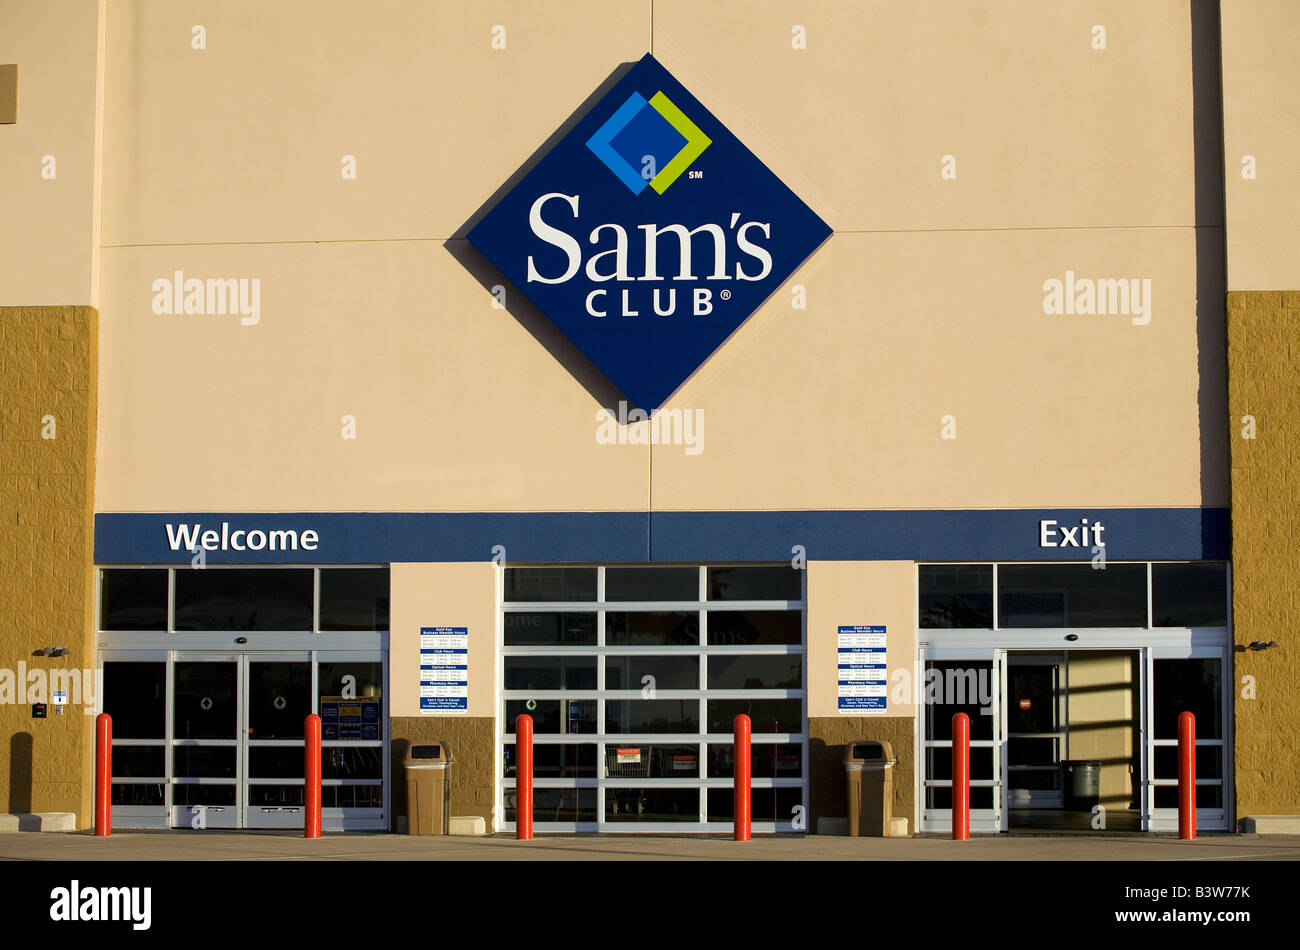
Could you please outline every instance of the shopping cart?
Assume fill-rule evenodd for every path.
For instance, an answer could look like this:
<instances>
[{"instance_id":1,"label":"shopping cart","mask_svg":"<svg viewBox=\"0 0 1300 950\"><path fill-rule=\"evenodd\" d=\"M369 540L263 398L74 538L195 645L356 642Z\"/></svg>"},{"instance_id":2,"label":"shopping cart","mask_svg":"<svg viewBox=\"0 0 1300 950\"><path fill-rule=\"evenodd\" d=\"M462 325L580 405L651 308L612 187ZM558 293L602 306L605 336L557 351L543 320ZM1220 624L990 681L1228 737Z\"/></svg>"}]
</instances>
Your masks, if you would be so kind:
<instances>
[{"instance_id":1,"label":"shopping cart","mask_svg":"<svg viewBox=\"0 0 1300 950\"><path fill-rule=\"evenodd\" d=\"M650 774L650 763L651 749L643 747L628 747L606 748L605 778L647 778ZM606 790L607 807L612 816L638 815L644 812L646 803L645 790L641 788L611 788Z\"/></svg>"}]
</instances>

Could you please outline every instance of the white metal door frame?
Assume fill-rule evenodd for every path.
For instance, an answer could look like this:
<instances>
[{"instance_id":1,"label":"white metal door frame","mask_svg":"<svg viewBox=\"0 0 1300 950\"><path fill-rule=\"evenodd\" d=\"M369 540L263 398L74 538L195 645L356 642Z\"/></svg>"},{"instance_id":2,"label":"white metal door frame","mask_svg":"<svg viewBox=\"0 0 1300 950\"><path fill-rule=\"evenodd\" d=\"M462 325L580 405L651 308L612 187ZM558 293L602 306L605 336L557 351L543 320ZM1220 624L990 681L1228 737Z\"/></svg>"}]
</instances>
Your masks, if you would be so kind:
<instances>
[{"instance_id":1,"label":"white metal door frame","mask_svg":"<svg viewBox=\"0 0 1300 950\"><path fill-rule=\"evenodd\" d=\"M919 830L925 832L951 832L951 809L926 809L926 788L950 786L951 781L933 780L926 778L926 750L931 749L951 749L951 740L926 740L929 712L926 694L926 662L959 660L991 665L991 694L992 738L984 740L971 739L971 749L988 748L992 750L992 779L971 779L971 788L992 787L991 809L970 808L970 830L974 833L995 833L1007 830L1007 809L1005 803L1005 790L1007 786L1007 759L1006 700L1007 650L993 647L934 647L926 645L919 648L918 667L921 678L917 699L919 725L915 774L917 778L917 812L919 816Z\"/></svg>"},{"instance_id":2,"label":"white metal door frame","mask_svg":"<svg viewBox=\"0 0 1300 950\"><path fill-rule=\"evenodd\" d=\"M1156 777L1155 762L1157 748L1178 747L1177 739L1157 738L1155 727L1155 663L1159 660L1213 659L1219 661L1219 695L1221 734L1219 739L1196 738L1196 748L1218 748L1220 752L1220 778L1197 778L1197 787L1222 785L1222 806L1218 808L1197 808L1197 826L1199 830L1232 830L1235 806L1232 751L1233 747L1233 704L1235 686L1232 678L1230 649L1225 646L1196 646L1181 647L1154 647L1144 651L1144 719L1147 726L1143 735L1144 771L1143 800L1144 828L1153 831L1176 831L1178 827L1178 808L1156 808L1155 794L1158 787L1178 786L1176 778Z\"/></svg>"}]
</instances>

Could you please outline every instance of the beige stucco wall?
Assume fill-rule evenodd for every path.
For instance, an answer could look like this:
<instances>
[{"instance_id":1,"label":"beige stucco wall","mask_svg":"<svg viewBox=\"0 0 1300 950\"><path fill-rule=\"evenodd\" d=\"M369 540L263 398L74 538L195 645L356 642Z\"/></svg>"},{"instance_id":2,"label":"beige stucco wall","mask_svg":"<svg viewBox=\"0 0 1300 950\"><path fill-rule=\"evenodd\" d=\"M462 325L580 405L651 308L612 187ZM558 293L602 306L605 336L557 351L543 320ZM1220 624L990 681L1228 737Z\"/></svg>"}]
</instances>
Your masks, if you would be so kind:
<instances>
[{"instance_id":1,"label":"beige stucco wall","mask_svg":"<svg viewBox=\"0 0 1300 950\"><path fill-rule=\"evenodd\" d=\"M169 3L122 0L109 9L105 88L102 418L98 510L541 510L1224 505L1222 360L1196 358L1223 345L1219 298L1202 288L1202 331L1198 339L1190 18L1185 2L1097 3L1082 11L1022 1L997 7L834 2L796 12L779 2L657 3L642 2L469 5L393 2L359 17L350 3ZM612 71L650 50L839 232L668 403L704 412L703 452L597 443L595 416L610 392L533 314L492 309L490 274L468 274L445 243ZM1043 281L1081 276L1151 279L1153 310L1148 326L1123 317L1044 315ZM188 276L260 279L261 318L154 315L152 281L179 270ZM941 417L955 415L957 439L940 439ZM1107 49L1092 50L1092 26L1107 27ZM356 416L357 439L341 439L343 415ZM341 177L343 155L356 156L357 180ZM793 26L807 28L807 50L792 49ZM792 285L806 287L807 310L792 307ZM956 157L956 180L940 177L945 154ZM204 26L206 50L192 49L193 26ZM506 49L491 49L496 25L506 28Z\"/></svg>"},{"instance_id":2,"label":"beige stucco wall","mask_svg":"<svg viewBox=\"0 0 1300 950\"><path fill-rule=\"evenodd\" d=\"M434 626L466 627L468 631L468 717L495 717L498 642L497 583L499 568L486 561L482 563L392 564L390 570L390 716L396 717L420 717L418 683L420 627Z\"/></svg>"},{"instance_id":3,"label":"beige stucco wall","mask_svg":"<svg viewBox=\"0 0 1300 950\"><path fill-rule=\"evenodd\" d=\"M842 625L886 626L886 661L891 682L887 715L891 717L915 716L916 691L916 568L912 562L890 562L810 561L807 566L807 677L809 717L838 717L837 663L838 627ZM861 714L870 719L881 714ZM894 679L898 672L905 678Z\"/></svg>"},{"instance_id":4,"label":"beige stucco wall","mask_svg":"<svg viewBox=\"0 0 1300 950\"><path fill-rule=\"evenodd\" d=\"M1295 252L1300 239L1300 72L1295 53L1300 41L1300 5L1290 0L1221 0L1222 50L1228 289L1244 291L1276 291L1300 287L1300 261ZM1254 157L1254 179L1243 176L1246 155Z\"/></svg>"},{"instance_id":5,"label":"beige stucco wall","mask_svg":"<svg viewBox=\"0 0 1300 950\"><path fill-rule=\"evenodd\" d=\"M98 201L97 134L105 0L6 0L0 6L0 63L18 65L18 123L0 126L0 232L0 306L96 305Z\"/></svg>"}]
</instances>

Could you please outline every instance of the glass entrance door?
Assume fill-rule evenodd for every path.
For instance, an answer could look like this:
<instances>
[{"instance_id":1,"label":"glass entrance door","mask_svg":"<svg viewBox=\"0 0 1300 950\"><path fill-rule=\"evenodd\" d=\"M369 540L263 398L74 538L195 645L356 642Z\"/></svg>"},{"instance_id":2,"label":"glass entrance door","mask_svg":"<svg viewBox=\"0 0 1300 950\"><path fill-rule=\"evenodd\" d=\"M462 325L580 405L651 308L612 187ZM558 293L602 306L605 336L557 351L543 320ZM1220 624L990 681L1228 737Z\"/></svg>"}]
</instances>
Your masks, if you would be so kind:
<instances>
[{"instance_id":1,"label":"glass entrance door","mask_svg":"<svg viewBox=\"0 0 1300 950\"><path fill-rule=\"evenodd\" d=\"M1163 648L1147 650L1147 743L1149 779L1145 792L1150 831L1177 830L1178 807L1178 717L1185 710L1195 715L1196 800L1198 829L1229 829L1232 785L1224 780L1227 773L1226 751L1231 748L1231 691L1225 689L1226 650L1215 647Z\"/></svg>"},{"instance_id":2,"label":"glass entrance door","mask_svg":"<svg viewBox=\"0 0 1300 950\"><path fill-rule=\"evenodd\" d=\"M247 654L177 653L173 665L171 826L179 829L300 827L304 818L304 719L312 710L312 667L309 654Z\"/></svg>"},{"instance_id":3,"label":"glass entrance door","mask_svg":"<svg viewBox=\"0 0 1300 950\"><path fill-rule=\"evenodd\" d=\"M303 827L305 802L304 753L304 718L312 712L312 667L308 655L246 654L243 659L247 723L244 735L244 828Z\"/></svg>"},{"instance_id":4,"label":"glass entrance door","mask_svg":"<svg viewBox=\"0 0 1300 950\"><path fill-rule=\"evenodd\" d=\"M173 667L171 812L171 827L210 828L241 828L241 797L243 750L242 657L238 654L178 654Z\"/></svg>"},{"instance_id":5,"label":"glass entrance door","mask_svg":"<svg viewBox=\"0 0 1300 950\"><path fill-rule=\"evenodd\" d=\"M330 651L250 652L145 650L109 650L101 652L103 689L95 691L101 710L113 716L113 803L115 824L123 828L302 828L304 801L304 719L314 711L322 717L322 820L325 831L388 829L388 784L387 665L382 651Z\"/></svg>"},{"instance_id":6,"label":"glass entrance door","mask_svg":"<svg viewBox=\"0 0 1300 950\"><path fill-rule=\"evenodd\" d=\"M1005 816L1003 763L1006 755L1002 686L1006 681L1006 651L998 649L931 649L922 651L923 676L921 689L922 727L922 829L929 831L950 831L952 812L952 718L958 713L966 713L970 720L970 827L972 832L999 832L1005 830Z\"/></svg>"},{"instance_id":7,"label":"glass entrance door","mask_svg":"<svg viewBox=\"0 0 1300 950\"><path fill-rule=\"evenodd\" d=\"M1060 809L1064 806L1060 763L1065 753L1065 684L1063 655L1028 655L1012 653L1008 657L1007 726L1007 803L1009 808Z\"/></svg>"}]
</instances>

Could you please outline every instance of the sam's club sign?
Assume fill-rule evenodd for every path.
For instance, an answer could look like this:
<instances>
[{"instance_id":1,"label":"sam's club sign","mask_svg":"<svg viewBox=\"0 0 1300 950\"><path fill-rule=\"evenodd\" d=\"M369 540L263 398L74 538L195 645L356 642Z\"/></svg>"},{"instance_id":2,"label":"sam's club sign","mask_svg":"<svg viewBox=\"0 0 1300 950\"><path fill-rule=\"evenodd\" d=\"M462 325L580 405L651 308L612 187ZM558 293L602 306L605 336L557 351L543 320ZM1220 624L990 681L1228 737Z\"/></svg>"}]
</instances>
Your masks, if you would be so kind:
<instances>
[{"instance_id":1,"label":"sam's club sign","mask_svg":"<svg viewBox=\"0 0 1300 950\"><path fill-rule=\"evenodd\" d=\"M617 81L472 229L467 237L637 408L657 409L830 234L830 229L649 54Z\"/></svg>"}]
</instances>

